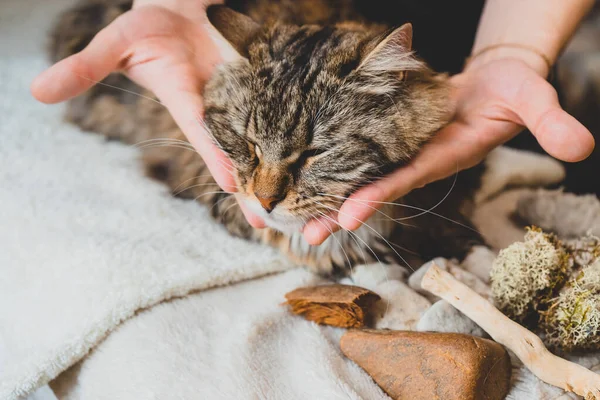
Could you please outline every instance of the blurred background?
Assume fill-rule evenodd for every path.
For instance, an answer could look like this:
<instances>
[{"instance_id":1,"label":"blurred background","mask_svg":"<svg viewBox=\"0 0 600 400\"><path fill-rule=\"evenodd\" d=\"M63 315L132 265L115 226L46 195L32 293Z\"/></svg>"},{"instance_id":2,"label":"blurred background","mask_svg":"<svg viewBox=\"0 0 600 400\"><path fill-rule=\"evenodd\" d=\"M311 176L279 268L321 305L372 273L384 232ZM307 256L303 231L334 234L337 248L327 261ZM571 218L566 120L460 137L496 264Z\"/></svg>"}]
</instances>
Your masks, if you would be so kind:
<instances>
[{"instance_id":1,"label":"blurred background","mask_svg":"<svg viewBox=\"0 0 600 400\"><path fill-rule=\"evenodd\" d=\"M600 2L596 1L594 8L580 27L575 36L565 49L555 68L551 81L557 89L561 103L566 110L581 122L594 134L596 141L596 147L592 155L586 161L570 164L566 163L567 177L564 185L566 190L580 194L587 193L594 193L600 197ZM531 134L521 134L509 144L518 147L543 152Z\"/></svg>"}]
</instances>

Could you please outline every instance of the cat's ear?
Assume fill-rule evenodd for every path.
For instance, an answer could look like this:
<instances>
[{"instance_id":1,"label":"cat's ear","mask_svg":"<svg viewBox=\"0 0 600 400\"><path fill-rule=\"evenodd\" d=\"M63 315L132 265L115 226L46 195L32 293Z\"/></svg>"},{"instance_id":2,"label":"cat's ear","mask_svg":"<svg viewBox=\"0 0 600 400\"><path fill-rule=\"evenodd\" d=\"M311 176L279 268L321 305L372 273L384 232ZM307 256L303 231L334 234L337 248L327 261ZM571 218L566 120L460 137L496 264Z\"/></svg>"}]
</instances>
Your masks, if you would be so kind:
<instances>
[{"instance_id":1,"label":"cat's ear","mask_svg":"<svg viewBox=\"0 0 600 400\"><path fill-rule=\"evenodd\" d=\"M414 58L412 52L412 41L413 31L411 23L407 23L393 31L377 43L373 45L368 53L363 58L357 70L369 73L386 72L396 72L408 71L418 67L422 64Z\"/></svg>"},{"instance_id":2,"label":"cat's ear","mask_svg":"<svg viewBox=\"0 0 600 400\"><path fill-rule=\"evenodd\" d=\"M237 54L245 58L248 58L247 46L258 33L260 29L260 25L246 15L239 13L223 5L212 5L207 10L207 15L210 22L217 31L227 42Z\"/></svg>"}]
</instances>

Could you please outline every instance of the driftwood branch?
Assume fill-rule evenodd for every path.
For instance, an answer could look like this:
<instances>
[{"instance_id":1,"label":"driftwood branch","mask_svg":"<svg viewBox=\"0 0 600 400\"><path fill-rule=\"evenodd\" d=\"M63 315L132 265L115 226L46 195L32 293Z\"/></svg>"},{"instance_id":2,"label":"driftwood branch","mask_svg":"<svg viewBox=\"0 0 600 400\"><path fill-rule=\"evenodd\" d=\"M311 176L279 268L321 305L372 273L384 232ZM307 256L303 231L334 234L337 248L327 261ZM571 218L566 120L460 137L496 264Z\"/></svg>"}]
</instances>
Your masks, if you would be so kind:
<instances>
[{"instance_id":1,"label":"driftwood branch","mask_svg":"<svg viewBox=\"0 0 600 400\"><path fill-rule=\"evenodd\" d=\"M483 329L496 341L509 349L541 380L555 386L582 396L587 400L600 400L600 376L584 367L556 356L548 351L538 336L510 319L503 314L490 303L451 275L433 264L426 273L421 282L422 288L447 301L475 322Z\"/></svg>"}]
</instances>

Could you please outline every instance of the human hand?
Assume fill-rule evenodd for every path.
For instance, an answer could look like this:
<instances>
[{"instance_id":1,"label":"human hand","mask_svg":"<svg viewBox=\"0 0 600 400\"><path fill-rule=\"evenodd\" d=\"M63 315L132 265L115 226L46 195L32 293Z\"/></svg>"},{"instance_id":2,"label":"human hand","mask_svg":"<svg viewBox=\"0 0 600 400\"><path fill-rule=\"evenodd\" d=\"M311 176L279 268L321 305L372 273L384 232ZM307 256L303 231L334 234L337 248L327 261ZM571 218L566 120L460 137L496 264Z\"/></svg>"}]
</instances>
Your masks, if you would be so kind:
<instances>
[{"instance_id":1,"label":"human hand","mask_svg":"<svg viewBox=\"0 0 600 400\"><path fill-rule=\"evenodd\" d=\"M217 64L221 62L221 53L210 37L205 25L207 21L204 1L191 2L184 0L139 0L134 3L134 8L120 16L99 33L84 50L59 62L38 76L32 84L31 91L35 98L44 103L57 103L78 95L103 79L112 72L123 72L131 79L154 93L171 114L190 142L201 155L219 186L226 191L235 192L236 184L230 171L234 168L223 152L215 146L202 124L203 104L200 92ZM261 227L261 220L244 210L250 223Z\"/></svg>"},{"instance_id":2,"label":"human hand","mask_svg":"<svg viewBox=\"0 0 600 400\"><path fill-rule=\"evenodd\" d=\"M309 222L304 229L305 239L312 244L321 243L334 231L341 227L348 230L355 230L374 213L385 201L392 201L428 183L450 176L460 170L475 166L495 147L509 140L525 127L529 129L546 152L563 161L573 162L585 159L594 148L594 139L588 130L560 107L556 90L542 77L541 68L534 68L528 63L513 58L502 58L474 65L450 79L454 87L455 115L451 123L442 129L431 142L427 144L411 163L376 182L357 191L346 200L334 218Z\"/></svg>"}]
</instances>

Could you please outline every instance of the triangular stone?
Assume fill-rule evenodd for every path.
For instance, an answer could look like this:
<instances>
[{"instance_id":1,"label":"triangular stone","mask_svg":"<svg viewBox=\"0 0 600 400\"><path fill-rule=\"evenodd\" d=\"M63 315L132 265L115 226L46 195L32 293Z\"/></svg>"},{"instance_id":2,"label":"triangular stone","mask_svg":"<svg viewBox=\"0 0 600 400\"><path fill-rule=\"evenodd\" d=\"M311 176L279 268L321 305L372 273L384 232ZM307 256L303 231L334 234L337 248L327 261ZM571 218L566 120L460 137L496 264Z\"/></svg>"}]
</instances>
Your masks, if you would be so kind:
<instances>
[{"instance_id":1,"label":"triangular stone","mask_svg":"<svg viewBox=\"0 0 600 400\"><path fill-rule=\"evenodd\" d=\"M353 330L345 333L341 340L341 348L344 354L363 368L392 399L427 400L499 400L504 399L509 389L511 373L510 359L505 348L493 341L464 334L376 330Z\"/></svg>"}]
</instances>

